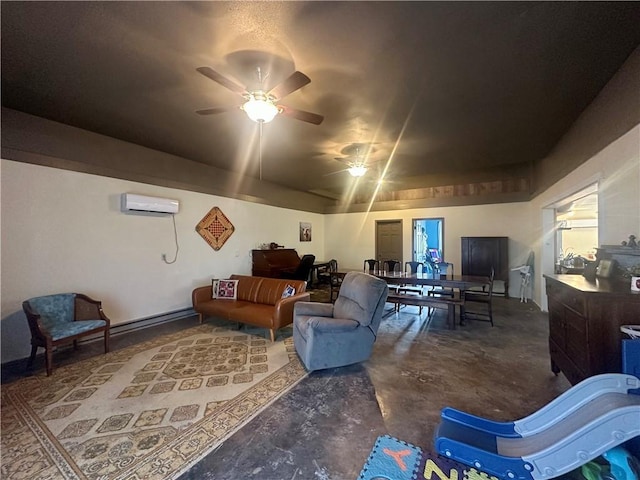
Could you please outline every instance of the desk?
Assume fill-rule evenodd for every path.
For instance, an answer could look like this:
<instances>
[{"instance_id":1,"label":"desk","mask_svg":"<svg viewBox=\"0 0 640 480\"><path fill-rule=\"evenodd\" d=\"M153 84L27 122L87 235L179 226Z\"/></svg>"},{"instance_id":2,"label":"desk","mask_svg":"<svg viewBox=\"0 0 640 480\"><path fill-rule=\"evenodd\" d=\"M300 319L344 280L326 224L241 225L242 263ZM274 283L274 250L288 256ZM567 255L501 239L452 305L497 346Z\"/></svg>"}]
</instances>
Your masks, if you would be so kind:
<instances>
[{"instance_id":1,"label":"desk","mask_svg":"<svg viewBox=\"0 0 640 480\"><path fill-rule=\"evenodd\" d=\"M441 275L429 273L422 273L410 274L398 272L373 271L371 274L392 284L430 286L439 286L447 288L451 288L459 290L459 294L455 297L451 299L445 299L436 297L426 298L427 297L420 298L416 296L400 295L396 295L390 296L392 300L402 303L427 306L430 304L441 307L444 306L448 309L448 321L450 329L455 329L455 307L464 305L464 291L469 288L474 287L481 287L490 283L489 277L481 276L457 275Z\"/></svg>"}]
</instances>

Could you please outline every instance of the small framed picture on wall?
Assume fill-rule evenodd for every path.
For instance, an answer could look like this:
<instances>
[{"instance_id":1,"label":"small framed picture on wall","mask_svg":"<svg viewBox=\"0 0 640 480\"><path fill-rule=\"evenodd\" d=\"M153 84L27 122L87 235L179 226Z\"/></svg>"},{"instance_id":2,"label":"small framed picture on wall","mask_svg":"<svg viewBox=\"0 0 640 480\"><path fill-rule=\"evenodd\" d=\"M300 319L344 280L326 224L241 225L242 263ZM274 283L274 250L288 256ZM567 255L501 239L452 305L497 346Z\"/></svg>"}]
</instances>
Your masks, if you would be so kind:
<instances>
[{"instance_id":1,"label":"small framed picture on wall","mask_svg":"<svg viewBox=\"0 0 640 480\"><path fill-rule=\"evenodd\" d=\"M303 242L308 242L312 240L312 227L311 223L307 222L300 222L299 227L299 231L300 241Z\"/></svg>"}]
</instances>

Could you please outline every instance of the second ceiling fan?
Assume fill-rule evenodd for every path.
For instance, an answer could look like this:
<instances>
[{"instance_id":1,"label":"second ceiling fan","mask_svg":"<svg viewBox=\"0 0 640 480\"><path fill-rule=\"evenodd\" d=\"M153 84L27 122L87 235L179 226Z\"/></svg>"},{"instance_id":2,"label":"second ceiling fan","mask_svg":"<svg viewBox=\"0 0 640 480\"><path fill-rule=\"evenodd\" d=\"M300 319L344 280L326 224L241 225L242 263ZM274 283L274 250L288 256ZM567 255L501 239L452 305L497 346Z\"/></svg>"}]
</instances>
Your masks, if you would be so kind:
<instances>
[{"instance_id":1,"label":"second ceiling fan","mask_svg":"<svg viewBox=\"0 0 640 480\"><path fill-rule=\"evenodd\" d=\"M230 90L240 95L244 100L241 104L227 107L219 107L197 110L196 113L203 115L219 114L239 108L245 111L249 117L256 122L265 123L270 121L278 114L313 124L318 125L323 122L324 116L278 104L281 99L308 84L311 80L303 73L296 71L285 80L268 91L262 89L250 90L238 84L207 66L195 69L200 73ZM260 85L263 81L261 70L258 67L257 72Z\"/></svg>"}]
</instances>

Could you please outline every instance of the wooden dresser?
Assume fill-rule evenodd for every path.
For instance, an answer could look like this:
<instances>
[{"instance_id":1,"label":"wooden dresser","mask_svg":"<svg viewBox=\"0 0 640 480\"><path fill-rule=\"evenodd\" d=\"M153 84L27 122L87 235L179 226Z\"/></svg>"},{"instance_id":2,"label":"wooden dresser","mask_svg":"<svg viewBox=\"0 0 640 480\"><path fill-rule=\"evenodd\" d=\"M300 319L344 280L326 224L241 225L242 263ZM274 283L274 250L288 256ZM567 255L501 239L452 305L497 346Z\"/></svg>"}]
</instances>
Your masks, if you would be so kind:
<instances>
[{"instance_id":1,"label":"wooden dresser","mask_svg":"<svg viewBox=\"0 0 640 480\"><path fill-rule=\"evenodd\" d=\"M549 318L549 348L552 371L557 374L562 371L569 381L574 385L587 377L602 373L621 373L621 340L627 337L620 330L621 325L640 325L640 294L631 291L628 281L601 279L588 280L581 275L544 275L546 282L546 292L548 296Z\"/></svg>"}]
</instances>

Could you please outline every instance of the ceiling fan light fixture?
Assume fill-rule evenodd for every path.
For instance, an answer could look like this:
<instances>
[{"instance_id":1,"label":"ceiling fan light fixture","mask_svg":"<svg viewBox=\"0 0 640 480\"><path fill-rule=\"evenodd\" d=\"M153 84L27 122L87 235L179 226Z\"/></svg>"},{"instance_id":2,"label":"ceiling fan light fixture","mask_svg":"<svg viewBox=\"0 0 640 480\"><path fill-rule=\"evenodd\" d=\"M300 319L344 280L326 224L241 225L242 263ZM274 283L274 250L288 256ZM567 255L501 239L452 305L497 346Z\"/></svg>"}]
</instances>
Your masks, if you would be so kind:
<instances>
[{"instance_id":1,"label":"ceiling fan light fixture","mask_svg":"<svg viewBox=\"0 0 640 480\"><path fill-rule=\"evenodd\" d=\"M360 177L364 176L367 170L367 167L363 165L354 165L349 168L348 169L349 174L354 177Z\"/></svg>"},{"instance_id":2,"label":"ceiling fan light fixture","mask_svg":"<svg viewBox=\"0 0 640 480\"><path fill-rule=\"evenodd\" d=\"M274 117L279 113L279 109L273 103L265 93L261 92L255 92L250 94L249 95L249 99L243 104L242 108L247 114L250 119L256 122L262 122L267 123L273 120Z\"/></svg>"}]
</instances>

